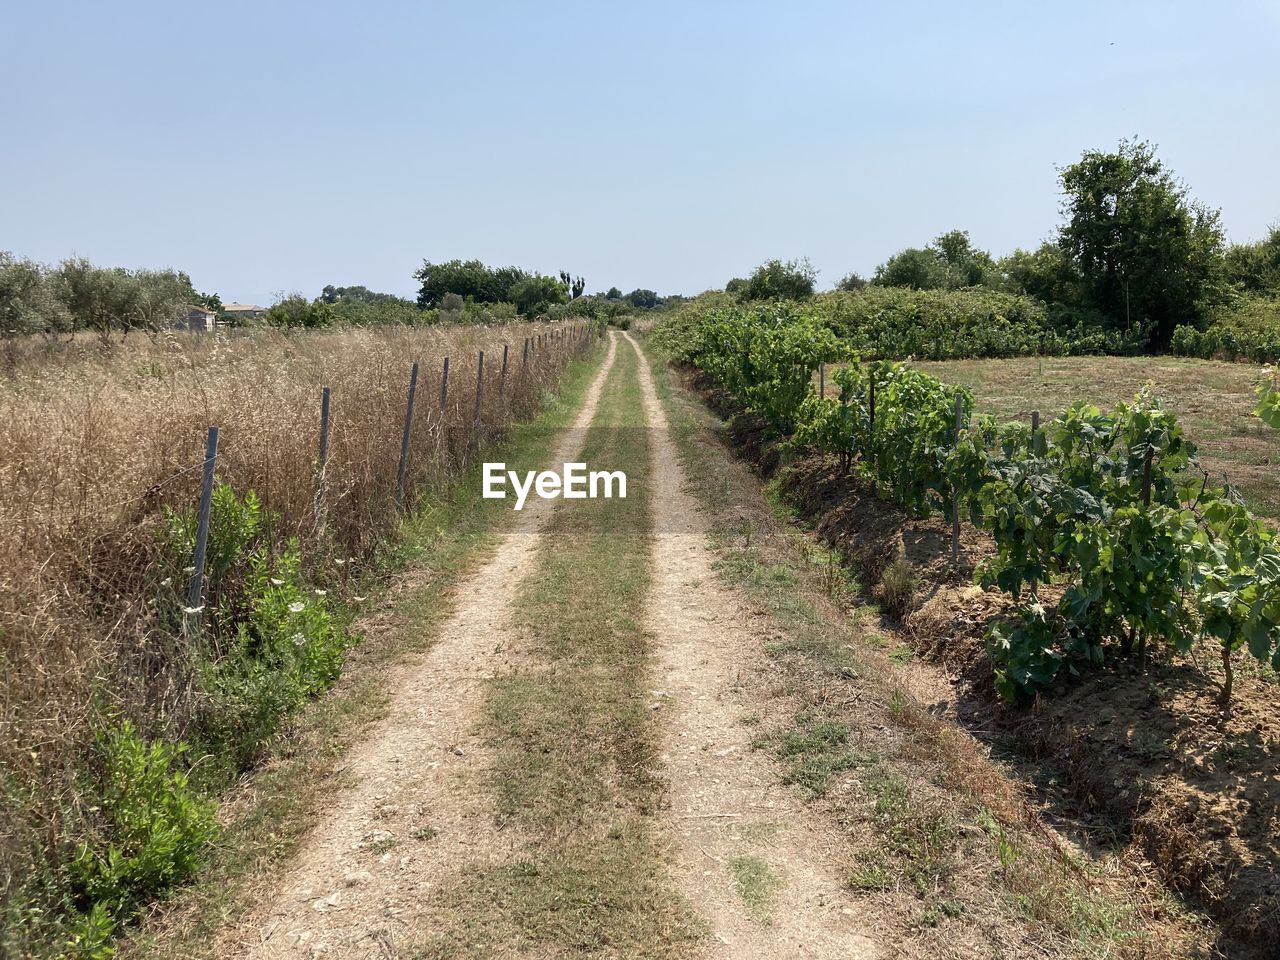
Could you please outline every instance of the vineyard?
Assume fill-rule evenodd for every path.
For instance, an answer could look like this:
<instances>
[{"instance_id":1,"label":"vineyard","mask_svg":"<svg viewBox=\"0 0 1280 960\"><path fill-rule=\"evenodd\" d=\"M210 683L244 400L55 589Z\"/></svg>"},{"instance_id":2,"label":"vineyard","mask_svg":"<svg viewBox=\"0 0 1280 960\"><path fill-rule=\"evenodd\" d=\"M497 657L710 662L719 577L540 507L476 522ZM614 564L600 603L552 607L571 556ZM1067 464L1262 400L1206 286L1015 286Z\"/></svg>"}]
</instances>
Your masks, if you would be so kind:
<instances>
[{"instance_id":1,"label":"vineyard","mask_svg":"<svg viewBox=\"0 0 1280 960\"><path fill-rule=\"evenodd\" d=\"M1158 399L1144 392L1107 415L1081 401L1054 420L1032 426L974 416L971 394L895 361L859 362L855 351L820 322L781 308L712 310L695 324L673 325L666 344L678 361L699 367L796 445L833 454L882 496L921 514L931 511L962 516L993 539L996 554L981 564L979 583L1007 593L1016 603L1016 618L992 626L987 637L1000 691L1009 700L1025 696L1108 656L1143 661L1156 643L1184 653L1200 642L1216 643L1226 673L1221 698L1229 705L1237 652L1280 668L1280 553L1271 530L1248 511L1232 488L1216 485L1197 464L1195 447ZM834 365L832 397L813 390L813 376L824 365ZM1275 396L1268 385L1261 390L1259 410L1270 415Z\"/></svg>"}]
</instances>

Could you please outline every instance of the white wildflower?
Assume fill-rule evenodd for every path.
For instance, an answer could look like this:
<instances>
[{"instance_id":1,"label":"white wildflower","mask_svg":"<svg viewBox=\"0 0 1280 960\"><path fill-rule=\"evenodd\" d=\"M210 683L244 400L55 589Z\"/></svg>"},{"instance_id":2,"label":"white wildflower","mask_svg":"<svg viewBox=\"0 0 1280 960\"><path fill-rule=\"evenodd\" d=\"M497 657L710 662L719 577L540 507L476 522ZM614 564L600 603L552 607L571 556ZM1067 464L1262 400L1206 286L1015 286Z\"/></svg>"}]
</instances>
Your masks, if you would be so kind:
<instances>
[{"instance_id":1,"label":"white wildflower","mask_svg":"<svg viewBox=\"0 0 1280 960\"><path fill-rule=\"evenodd\" d=\"M346 563L346 561L340 558L338 558L333 561L338 566L344 566Z\"/></svg>"},{"instance_id":2,"label":"white wildflower","mask_svg":"<svg viewBox=\"0 0 1280 960\"><path fill-rule=\"evenodd\" d=\"M274 586L278 587L284 585L284 580L276 578L270 578L270 583Z\"/></svg>"},{"instance_id":3,"label":"white wildflower","mask_svg":"<svg viewBox=\"0 0 1280 960\"><path fill-rule=\"evenodd\" d=\"M320 597L325 597L327 594L327 590L321 589L315 589L314 594Z\"/></svg>"},{"instance_id":4,"label":"white wildflower","mask_svg":"<svg viewBox=\"0 0 1280 960\"><path fill-rule=\"evenodd\" d=\"M295 601L289 605L289 611L295 614L303 612L305 608L305 603L302 601Z\"/></svg>"},{"instance_id":5,"label":"white wildflower","mask_svg":"<svg viewBox=\"0 0 1280 960\"><path fill-rule=\"evenodd\" d=\"M307 640L301 632L297 632L291 637L291 641L297 646L303 646Z\"/></svg>"},{"instance_id":6,"label":"white wildflower","mask_svg":"<svg viewBox=\"0 0 1280 960\"><path fill-rule=\"evenodd\" d=\"M205 609L205 605L202 604L195 607L183 607L184 614L189 615L193 615L200 614Z\"/></svg>"},{"instance_id":7,"label":"white wildflower","mask_svg":"<svg viewBox=\"0 0 1280 960\"><path fill-rule=\"evenodd\" d=\"M368 598L364 596L355 596L352 598L354 602L362 602Z\"/></svg>"},{"instance_id":8,"label":"white wildflower","mask_svg":"<svg viewBox=\"0 0 1280 960\"><path fill-rule=\"evenodd\" d=\"M161 581L161 586L167 586L171 585L172 581L172 577L168 577Z\"/></svg>"}]
</instances>

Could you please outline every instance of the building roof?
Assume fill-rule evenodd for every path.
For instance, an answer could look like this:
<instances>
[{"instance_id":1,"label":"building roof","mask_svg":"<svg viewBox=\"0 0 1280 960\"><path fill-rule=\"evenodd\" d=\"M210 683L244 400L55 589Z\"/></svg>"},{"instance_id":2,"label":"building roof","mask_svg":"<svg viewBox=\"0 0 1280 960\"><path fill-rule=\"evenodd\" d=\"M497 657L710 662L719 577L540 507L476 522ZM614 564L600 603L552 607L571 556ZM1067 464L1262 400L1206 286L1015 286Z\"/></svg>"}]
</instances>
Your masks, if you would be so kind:
<instances>
[{"instance_id":1,"label":"building roof","mask_svg":"<svg viewBox=\"0 0 1280 960\"><path fill-rule=\"evenodd\" d=\"M263 312L266 308L254 304L232 303L227 303L223 305L223 312Z\"/></svg>"}]
</instances>

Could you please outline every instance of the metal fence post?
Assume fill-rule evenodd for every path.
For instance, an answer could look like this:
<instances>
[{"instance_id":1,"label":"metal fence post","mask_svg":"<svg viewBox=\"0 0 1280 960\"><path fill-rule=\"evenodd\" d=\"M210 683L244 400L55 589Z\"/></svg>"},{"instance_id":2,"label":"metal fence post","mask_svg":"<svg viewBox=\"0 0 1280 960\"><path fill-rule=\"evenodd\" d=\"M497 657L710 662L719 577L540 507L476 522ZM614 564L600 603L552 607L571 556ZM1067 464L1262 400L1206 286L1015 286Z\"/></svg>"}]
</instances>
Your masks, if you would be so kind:
<instances>
[{"instance_id":1,"label":"metal fence post","mask_svg":"<svg viewBox=\"0 0 1280 960\"><path fill-rule=\"evenodd\" d=\"M527 368L528 362L530 342L530 339L527 335L524 339L523 348L522 366Z\"/></svg>"},{"instance_id":2,"label":"metal fence post","mask_svg":"<svg viewBox=\"0 0 1280 960\"><path fill-rule=\"evenodd\" d=\"M953 566L958 564L959 556L960 526L960 494L958 485L953 488L952 521L952 538L951 559ZM955 400L955 438L952 445L958 444L962 428L963 410L963 399L961 394L957 393Z\"/></svg>"},{"instance_id":3,"label":"metal fence post","mask_svg":"<svg viewBox=\"0 0 1280 960\"><path fill-rule=\"evenodd\" d=\"M188 595L188 607L195 616L203 606L204 572L211 513L211 500L213 491L218 445L219 427L210 425L207 432L206 450L203 468L202 490L198 516L192 578Z\"/></svg>"},{"instance_id":4,"label":"metal fence post","mask_svg":"<svg viewBox=\"0 0 1280 960\"><path fill-rule=\"evenodd\" d=\"M397 502L402 504L404 500L404 490L412 427L414 404L419 369L418 362L413 362L411 369L407 401L404 420L397 477L396 494Z\"/></svg>"},{"instance_id":5,"label":"metal fence post","mask_svg":"<svg viewBox=\"0 0 1280 960\"><path fill-rule=\"evenodd\" d=\"M483 391L484 351L479 350L476 387L474 417L474 427L478 428L481 422Z\"/></svg>"},{"instance_id":6,"label":"metal fence post","mask_svg":"<svg viewBox=\"0 0 1280 960\"><path fill-rule=\"evenodd\" d=\"M508 364L508 357L509 349L508 345L504 343L503 348L499 388L500 397L505 401L505 395Z\"/></svg>"},{"instance_id":7,"label":"metal fence post","mask_svg":"<svg viewBox=\"0 0 1280 960\"><path fill-rule=\"evenodd\" d=\"M819 393L820 399L825 400L825 394L826 390L825 385L825 363L820 362L818 370L819 376Z\"/></svg>"},{"instance_id":8,"label":"metal fence post","mask_svg":"<svg viewBox=\"0 0 1280 960\"><path fill-rule=\"evenodd\" d=\"M450 361L447 355L443 360L443 366L440 395L440 407L442 412L446 405L448 390L449 366Z\"/></svg>"},{"instance_id":9,"label":"metal fence post","mask_svg":"<svg viewBox=\"0 0 1280 960\"><path fill-rule=\"evenodd\" d=\"M322 387L321 414L316 497L315 506L316 528L317 533L323 532L326 521L326 481L330 425L331 391L328 386Z\"/></svg>"}]
</instances>

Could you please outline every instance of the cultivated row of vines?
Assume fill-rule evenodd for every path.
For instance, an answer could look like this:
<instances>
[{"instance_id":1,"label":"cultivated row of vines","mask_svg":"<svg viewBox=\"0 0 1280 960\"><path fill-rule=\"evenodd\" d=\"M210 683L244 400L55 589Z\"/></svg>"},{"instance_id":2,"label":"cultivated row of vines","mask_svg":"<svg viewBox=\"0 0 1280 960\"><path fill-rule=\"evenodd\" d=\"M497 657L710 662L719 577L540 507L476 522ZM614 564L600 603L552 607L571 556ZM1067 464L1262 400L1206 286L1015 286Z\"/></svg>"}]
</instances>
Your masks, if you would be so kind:
<instances>
[{"instance_id":1,"label":"cultivated row of vines","mask_svg":"<svg viewBox=\"0 0 1280 960\"><path fill-rule=\"evenodd\" d=\"M660 333L675 359L706 371L744 405L798 445L838 455L845 466L882 496L918 513L957 511L993 538L996 552L978 567L977 579L1012 596L1014 615L991 626L986 637L1003 697L1022 697L1086 663L1101 664L1107 650L1145 662L1149 644L1166 643L1184 652L1203 639L1219 642L1225 671L1223 702L1230 701L1234 656L1240 648L1280 669L1280 550L1271 531L1248 512L1232 489L1211 483L1173 415L1145 390L1109 414L1081 402L1038 428L974 415L971 394L896 361L861 362L825 324L778 307L718 310ZM830 397L813 389L813 374L821 364L838 364ZM1275 396L1265 390L1260 410Z\"/></svg>"}]
</instances>

